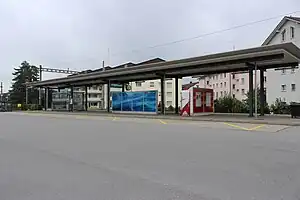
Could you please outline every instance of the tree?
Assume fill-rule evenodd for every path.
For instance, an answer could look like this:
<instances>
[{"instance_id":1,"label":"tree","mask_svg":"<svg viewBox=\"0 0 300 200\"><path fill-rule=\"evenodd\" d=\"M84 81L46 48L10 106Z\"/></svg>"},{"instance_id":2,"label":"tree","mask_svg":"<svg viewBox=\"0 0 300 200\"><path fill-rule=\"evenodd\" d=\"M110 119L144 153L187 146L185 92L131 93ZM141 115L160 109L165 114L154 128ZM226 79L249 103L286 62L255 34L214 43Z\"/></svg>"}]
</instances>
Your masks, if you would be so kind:
<instances>
[{"instance_id":1,"label":"tree","mask_svg":"<svg viewBox=\"0 0 300 200\"><path fill-rule=\"evenodd\" d=\"M253 100L252 98L253 106L253 110L255 113L255 90L257 89L257 110L259 114L260 112L260 106L261 108L260 101L260 88L256 88L256 89L253 90ZM247 107L247 112L249 112L250 108L250 99L249 90L246 95L247 96L245 100L243 100L245 103ZM264 113L269 114L270 112L269 106L268 105L266 101L265 102L264 109Z\"/></svg>"},{"instance_id":2,"label":"tree","mask_svg":"<svg viewBox=\"0 0 300 200\"><path fill-rule=\"evenodd\" d=\"M26 82L30 82L37 81L39 78L39 69L35 66L29 64L29 63L25 61L21 63L21 64L18 68L14 68L12 83L12 87L10 93L10 99L13 104L25 104L26 100L26 88L25 84ZM37 104L38 102L38 90L33 88L28 88L28 104Z\"/></svg>"}]
</instances>

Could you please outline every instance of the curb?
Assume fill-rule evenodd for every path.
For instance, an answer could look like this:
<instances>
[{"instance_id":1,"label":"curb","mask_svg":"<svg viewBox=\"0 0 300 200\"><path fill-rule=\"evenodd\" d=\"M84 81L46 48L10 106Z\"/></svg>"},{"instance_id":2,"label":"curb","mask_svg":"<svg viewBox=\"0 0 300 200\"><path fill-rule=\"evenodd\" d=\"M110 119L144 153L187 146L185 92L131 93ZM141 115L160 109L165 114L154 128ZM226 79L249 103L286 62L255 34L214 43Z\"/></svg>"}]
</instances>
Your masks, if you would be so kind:
<instances>
[{"instance_id":1,"label":"curb","mask_svg":"<svg viewBox=\"0 0 300 200\"><path fill-rule=\"evenodd\" d=\"M94 116L95 117L100 116L104 116L109 117L109 116L113 117L128 118L134 118L155 119L162 119L177 120L196 121L200 121L221 122L239 123L248 124L257 124L274 125L295 126L300 126L300 121L295 123L283 122L276 122L266 121L263 119L258 119L244 120L238 121L240 120L224 119L220 119L208 118L204 118L198 117L200 118L192 117L178 117L170 116L164 115L166 116L156 115L137 115L131 114L133 115L127 114L129 115L119 114L115 114L95 113L88 113L72 112L68 113L64 112L47 112L29 111L25 111L25 113L33 113L46 114L44 115L51 114L74 115Z\"/></svg>"}]
</instances>

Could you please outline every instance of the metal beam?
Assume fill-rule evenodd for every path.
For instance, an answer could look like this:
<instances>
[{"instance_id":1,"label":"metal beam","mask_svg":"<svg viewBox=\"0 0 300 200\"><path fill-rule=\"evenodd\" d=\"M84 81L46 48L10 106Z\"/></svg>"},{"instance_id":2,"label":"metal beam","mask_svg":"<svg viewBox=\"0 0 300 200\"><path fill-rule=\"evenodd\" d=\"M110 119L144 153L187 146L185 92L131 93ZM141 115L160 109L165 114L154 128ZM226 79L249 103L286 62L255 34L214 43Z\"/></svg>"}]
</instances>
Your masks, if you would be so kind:
<instances>
[{"instance_id":1,"label":"metal beam","mask_svg":"<svg viewBox=\"0 0 300 200\"><path fill-rule=\"evenodd\" d=\"M260 115L263 116L264 116L265 101L265 97L264 82L265 82L264 77L264 70L260 70Z\"/></svg>"},{"instance_id":2,"label":"metal beam","mask_svg":"<svg viewBox=\"0 0 300 200\"><path fill-rule=\"evenodd\" d=\"M161 79L161 114L165 114L165 76L162 76Z\"/></svg>"},{"instance_id":3,"label":"metal beam","mask_svg":"<svg viewBox=\"0 0 300 200\"><path fill-rule=\"evenodd\" d=\"M42 66L41 71L46 72L56 73L71 74L77 74L80 72L76 71L67 69L68 70L53 68L47 68L43 67Z\"/></svg>"},{"instance_id":4,"label":"metal beam","mask_svg":"<svg viewBox=\"0 0 300 200\"><path fill-rule=\"evenodd\" d=\"M178 106L179 102L179 98L178 100L179 96L179 84L178 82L179 80L177 76L175 79L175 114L179 114L179 104Z\"/></svg>"},{"instance_id":5,"label":"metal beam","mask_svg":"<svg viewBox=\"0 0 300 200\"><path fill-rule=\"evenodd\" d=\"M251 68L253 67L249 68L249 95L248 99L249 103L249 117L253 117L253 68Z\"/></svg>"}]
</instances>

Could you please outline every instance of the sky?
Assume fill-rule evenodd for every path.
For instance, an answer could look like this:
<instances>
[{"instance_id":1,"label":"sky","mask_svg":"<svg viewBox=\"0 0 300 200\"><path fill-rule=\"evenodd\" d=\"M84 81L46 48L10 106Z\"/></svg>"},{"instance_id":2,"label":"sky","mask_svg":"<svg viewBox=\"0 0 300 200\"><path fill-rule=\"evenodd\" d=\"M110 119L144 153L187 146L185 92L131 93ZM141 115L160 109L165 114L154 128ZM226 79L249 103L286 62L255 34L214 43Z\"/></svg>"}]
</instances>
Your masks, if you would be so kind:
<instances>
[{"instance_id":1,"label":"sky","mask_svg":"<svg viewBox=\"0 0 300 200\"><path fill-rule=\"evenodd\" d=\"M108 65L113 66L128 62L138 62L157 57L167 60L178 59L232 50L259 46L272 31L284 15L300 10L300 0L294 0L253 0L249 1L233 0L166 0L162 1L158 0L145 1L137 0L38 0L0 0L0 22L1 26L0 37L0 80L4 85L4 90L7 91L11 84L13 68L19 66L21 62L26 60L33 65L42 65L46 67L77 70L95 69L102 67L102 60ZM221 30L273 17L273 19L247 26L213 34L209 34ZM66 76L61 74L43 73L44 79ZM207 34L208 35L194 39L166 45L159 45ZM299 11L292 16L300 16Z\"/></svg>"}]
</instances>

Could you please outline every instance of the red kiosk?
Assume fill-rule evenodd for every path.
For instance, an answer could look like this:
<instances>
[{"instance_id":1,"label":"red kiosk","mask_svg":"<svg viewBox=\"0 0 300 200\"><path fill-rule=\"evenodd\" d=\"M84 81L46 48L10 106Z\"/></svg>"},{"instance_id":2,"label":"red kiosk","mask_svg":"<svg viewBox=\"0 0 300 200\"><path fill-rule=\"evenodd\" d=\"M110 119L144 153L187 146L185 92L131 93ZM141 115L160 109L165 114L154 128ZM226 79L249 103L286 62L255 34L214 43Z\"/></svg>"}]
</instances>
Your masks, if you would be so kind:
<instances>
[{"instance_id":1,"label":"red kiosk","mask_svg":"<svg viewBox=\"0 0 300 200\"><path fill-rule=\"evenodd\" d=\"M181 105L181 110L180 115L183 116L194 116L198 114L208 113L212 113L214 112L214 108L213 107L214 103L213 98L214 100L213 93L214 95L213 89L191 87L191 88L182 91L182 93L181 98L182 96Z\"/></svg>"}]
</instances>

